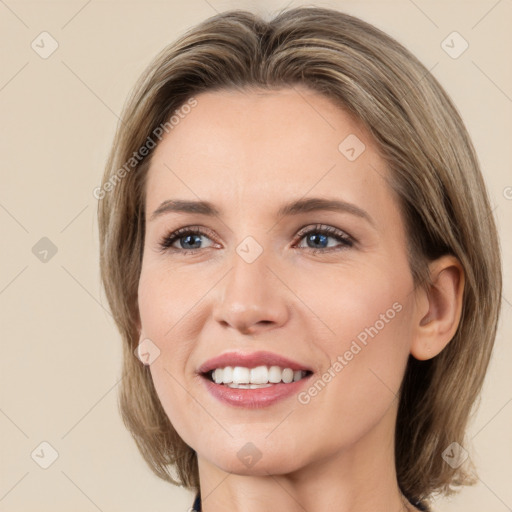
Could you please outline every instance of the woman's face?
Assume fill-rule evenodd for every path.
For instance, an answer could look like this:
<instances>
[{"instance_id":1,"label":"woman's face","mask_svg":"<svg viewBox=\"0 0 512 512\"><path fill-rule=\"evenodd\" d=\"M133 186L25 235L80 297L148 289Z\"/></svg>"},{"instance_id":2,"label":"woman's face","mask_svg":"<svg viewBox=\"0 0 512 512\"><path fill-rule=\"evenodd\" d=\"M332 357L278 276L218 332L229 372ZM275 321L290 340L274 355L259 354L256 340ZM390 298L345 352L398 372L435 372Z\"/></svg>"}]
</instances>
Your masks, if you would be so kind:
<instances>
[{"instance_id":1,"label":"woman's face","mask_svg":"<svg viewBox=\"0 0 512 512\"><path fill-rule=\"evenodd\" d=\"M196 96L197 103L162 140L153 155L147 181L145 246L138 293L142 341L157 355L149 368L161 403L180 437L198 453L200 465L241 474L288 473L327 458L348 456L392 447L398 392L410 350L416 306L406 247L406 236L397 201L386 180L390 176L365 129L325 97L302 87L268 92L216 91ZM219 214L211 215L204 206L180 210L171 208L169 201L208 202ZM277 215L282 208L314 198L340 202L337 210L312 202ZM215 372L219 383L213 383L203 370L238 366L242 369ZM248 377L254 382L282 381L249 388ZM182 231L174 241L169 235L182 228L192 228L197 232ZM234 374L241 388L228 384Z\"/></svg>"}]
</instances>

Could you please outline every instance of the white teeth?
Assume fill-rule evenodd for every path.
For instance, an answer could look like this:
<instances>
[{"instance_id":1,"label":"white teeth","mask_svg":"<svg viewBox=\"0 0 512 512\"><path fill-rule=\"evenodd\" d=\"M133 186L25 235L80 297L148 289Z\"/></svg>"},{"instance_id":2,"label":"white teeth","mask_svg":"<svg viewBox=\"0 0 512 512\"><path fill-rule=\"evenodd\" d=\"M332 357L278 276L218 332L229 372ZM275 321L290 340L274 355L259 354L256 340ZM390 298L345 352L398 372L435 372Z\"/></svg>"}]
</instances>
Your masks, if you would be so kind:
<instances>
[{"instance_id":1,"label":"white teeth","mask_svg":"<svg viewBox=\"0 0 512 512\"><path fill-rule=\"evenodd\" d=\"M250 380L251 384L264 384L268 383L268 370L266 366L259 366L250 370Z\"/></svg>"},{"instance_id":2,"label":"white teeth","mask_svg":"<svg viewBox=\"0 0 512 512\"><path fill-rule=\"evenodd\" d=\"M289 368L285 368L282 373L282 379L284 383L290 383L293 381L294 371Z\"/></svg>"},{"instance_id":3,"label":"white teeth","mask_svg":"<svg viewBox=\"0 0 512 512\"><path fill-rule=\"evenodd\" d=\"M273 383L277 383L281 382L282 375L282 371L280 367L276 366L272 366L269 370L269 376L268 378L269 382Z\"/></svg>"},{"instance_id":4,"label":"white teeth","mask_svg":"<svg viewBox=\"0 0 512 512\"><path fill-rule=\"evenodd\" d=\"M215 383L219 384L222 383L223 379L223 369L220 369L220 368L213 371L212 377Z\"/></svg>"},{"instance_id":5,"label":"white teeth","mask_svg":"<svg viewBox=\"0 0 512 512\"><path fill-rule=\"evenodd\" d=\"M223 369L223 378L222 382L225 384L227 384L233 382L233 368L229 366Z\"/></svg>"},{"instance_id":6,"label":"white teeth","mask_svg":"<svg viewBox=\"0 0 512 512\"><path fill-rule=\"evenodd\" d=\"M233 383L240 384L246 384L250 383L250 369L245 367L238 367L238 366L233 368L233 375L232 379Z\"/></svg>"},{"instance_id":7,"label":"white teeth","mask_svg":"<svg viewBox=\"0 0 512 512\"><path fill-rule=\"evenodd\" d=\"M306 371L297 370L295 371L289 368L282 368L278 366L260 366L250 369L246 367L236 367L226 366L228 367L213 369L212 376L212 380L218 384L224 384L232 388L255 389L262 387L267 387L273 384L295 382L301 379L306 375Z\"/></svg>"}]
</instances>

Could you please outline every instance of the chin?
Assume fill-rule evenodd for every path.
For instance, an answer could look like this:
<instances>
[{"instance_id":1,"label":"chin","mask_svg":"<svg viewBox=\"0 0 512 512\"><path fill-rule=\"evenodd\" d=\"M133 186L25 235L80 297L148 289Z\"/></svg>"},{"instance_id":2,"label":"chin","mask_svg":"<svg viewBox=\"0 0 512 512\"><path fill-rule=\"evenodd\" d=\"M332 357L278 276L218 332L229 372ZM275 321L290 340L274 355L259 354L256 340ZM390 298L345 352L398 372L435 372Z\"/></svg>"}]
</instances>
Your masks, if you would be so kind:
<instances>
[{"instance_id":1,"label":"chin","mask_svg":"<svg viewBox=\"0 0 512 512\"><path fill-rule=\"evenodd\" d=\"M221 470L230 473L247 476L263 476L292 473L302 467L301 461L297 454L282 448L277 450L274 448L264 448L259 449L255 443L247 442L242 442L240 447L232 448L225 448L220 452L207 454L206 458Z\"/></svg>"}]
</instances>

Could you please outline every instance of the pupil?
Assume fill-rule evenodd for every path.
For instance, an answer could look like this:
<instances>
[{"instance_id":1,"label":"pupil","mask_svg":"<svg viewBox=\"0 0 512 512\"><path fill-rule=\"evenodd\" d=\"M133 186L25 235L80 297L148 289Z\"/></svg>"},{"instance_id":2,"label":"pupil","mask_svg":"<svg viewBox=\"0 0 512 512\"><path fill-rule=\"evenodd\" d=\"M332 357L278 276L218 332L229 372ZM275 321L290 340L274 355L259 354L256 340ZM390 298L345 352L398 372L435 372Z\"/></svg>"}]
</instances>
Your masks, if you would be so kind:
<instances>
[{"instance_id":1,"label":"pupil","mask_svg":"<svg viewBox=\"0 0 512 512\"><path fill-rule=\"evenodd\" d=\"M324 242L328 241L327 240L327 236L323 234L317 235L318 234L314 234L309 236L310 241L312 241L318 248L318 244L315 242L317 242L319 238ZM324 247L326 246L321 246Z\"/></svg>"},{"instance_id":2,"label":"pupil","mask_svg":"<svg viewBox=\"0 0 512 512\"><path fill-rule=\"evenodd\" d=\"M185 240L184 244L182 242L182 246L185 244L189 243L189 239L195 237L199 238L199 235L188 235L183 239ZM187 248L189 247L184 247ZM199 243L198 241L197 243ZM197 248L196 246L195 248Z\"/></svg>"}]
</instances>

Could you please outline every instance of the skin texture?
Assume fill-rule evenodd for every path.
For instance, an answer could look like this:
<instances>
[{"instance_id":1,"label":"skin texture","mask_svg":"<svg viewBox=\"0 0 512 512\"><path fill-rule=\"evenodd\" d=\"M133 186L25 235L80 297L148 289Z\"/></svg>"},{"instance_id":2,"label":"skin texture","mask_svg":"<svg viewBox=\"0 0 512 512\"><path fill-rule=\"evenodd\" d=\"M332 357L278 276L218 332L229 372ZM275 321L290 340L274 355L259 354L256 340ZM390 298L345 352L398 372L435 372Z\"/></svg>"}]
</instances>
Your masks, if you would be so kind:
<instances>
[{"instance_id":1,"label":"skin texture","mask_svg":"<svg viewBox=\"0 0 512 512\"><path fill-rule=\"evenodd\" d=\"M322 511L416 510L405 503L397 485L394 461L394 434L399 388L410 353L421 360L436 356L453 337L460 315L463 273L456 259L445 256L431 265L434 284L430 290L415 289L407 259L406 236L396 197L387 182L388 172L365 128L326 98L305 88L287 88L274 91L217 91L197 95L197 106L168 133L155 150L148 175L146 198L146 236L139 292L141 339L150 338L162 353L151 365L151 373L162 405L179 435L197 452L204 512L278 510L315 512ZM292 396L265 408L249 409L225 405L208 393L196 369L207 360L232 349L248 353L264 349L293 359L315 370L309 382L316 382L366 328L374 325L395 303L401 308L307 405ZM349 213L321 211L280 218L275 215L281 204L305 197L337 198L366 211L371 221ZM170 212L150 220L153 212L168 199L209 200L221 210L220 216ZM297 237L301 227L331 226L353 238L353 246L346 246L331 235L315 254L308 236ZM158 244L169 233L186 226L202 227L206 235L175 240L173 250L162 251ZM337 147L349 134L355 134L367 147L357 159L351 162ZM250 235L264 250L250 265L236 251L237 246ZM256 447L262 458L249 468L236 455L249 441ZM194 254L179 253L189 248Z\"/></svg>"}]
</instances>

